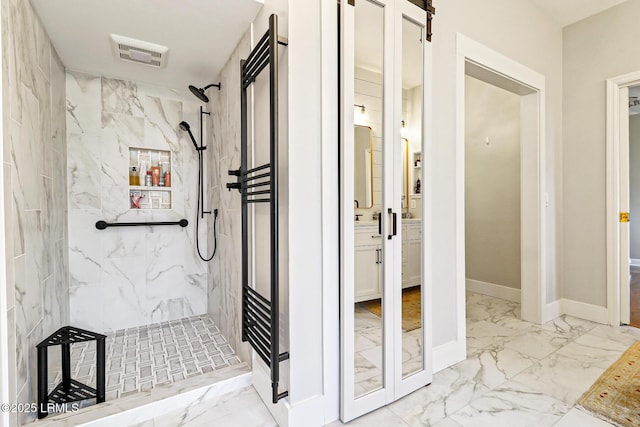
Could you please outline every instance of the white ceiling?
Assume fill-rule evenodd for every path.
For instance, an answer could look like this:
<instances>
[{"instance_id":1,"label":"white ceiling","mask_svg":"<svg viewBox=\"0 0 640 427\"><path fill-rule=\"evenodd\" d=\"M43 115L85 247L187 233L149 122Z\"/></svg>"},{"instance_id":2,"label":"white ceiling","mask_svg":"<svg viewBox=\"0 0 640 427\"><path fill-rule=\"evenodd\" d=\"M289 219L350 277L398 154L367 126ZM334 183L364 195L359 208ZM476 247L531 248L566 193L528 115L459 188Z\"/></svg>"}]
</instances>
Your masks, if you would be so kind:
<instances>
[{"instance_id":1,"label":"white ceiling","mask_svg":"<svg viewBox=\"0 0 640 427\"><path fill-rule=\"evenodd\" d=\"M529 0L535 4L544 12L553 18L563 27L579 21L588 17L594 15L619 4L623 3L628 0Z\"/></svg>"},{"instance_id":2,"label":"white ceiling","mask_svg":"<svg viewBox=\"0 0 640 427\"><path fill-rule=\"evenodd\" d=\"M73 70L155 84L189 93L186 86L193 84L199 87L212 83L263 5L264 0L57 0L31 0L57 51L66 67ZM158 69L145 65L122 61L114 57L109 36L112 33L169 47L167 67Z\"/></svg>"}]
</instances>

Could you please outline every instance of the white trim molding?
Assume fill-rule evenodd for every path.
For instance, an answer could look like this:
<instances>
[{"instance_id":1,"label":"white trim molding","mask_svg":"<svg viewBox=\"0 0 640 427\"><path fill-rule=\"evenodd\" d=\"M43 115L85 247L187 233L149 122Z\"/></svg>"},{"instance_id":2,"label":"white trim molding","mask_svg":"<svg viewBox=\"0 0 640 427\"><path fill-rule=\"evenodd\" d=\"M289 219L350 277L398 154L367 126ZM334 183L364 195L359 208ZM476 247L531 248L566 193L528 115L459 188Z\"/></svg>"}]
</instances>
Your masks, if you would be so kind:
<instances>
[{"instance_id":1,"label":"white trim molding","mask_svg":"<svg viewBox=\"0 0 640 427\"><path fill-rule=\"evenodd\" d=\"M622 111L627 102L621 103L621 91L626 90L630 87L640 85L640 71L630 73L606 80L606 231L607 299L608 323L615 326L621 324L621 297L623 282L621 275L621 258L630 256L626 254L621 254L621 243L619 214L621 210L620 178L621 122L621 114L628 114L628 111Z\"/></svg>"},{"instance_id":2,"label":"white trim molding","mask_svg":"<svg viewBox=\"0 0 640 427\"><path fill-rule=\"evenodd\" d=\"M567 315L603 324L608 324L608 312L606 307L599 306L573 300L565 299L561 299L562 312Z\"/></svg>"},{"instance_id":3,"label":"white trim molding","mask_svg":"<svg viewBox=\"0 0 640 427\"><path fill-rule=\"evenodd\" d=\"M432 365L433 373L438 372L466 359L466 338L463 340L452 341L433 347L433 361Z\"/></svg>"},{"instance_id":4,"label":"white trim molding","mask_svg":"<svg viewBox=\"0 0 640 427\"><path fill-rule=\"evenodd\" d=\"M633 266L640 267L640 259L636 259L630 258L630 265Z\"/></svg>"},{"instance_id":5,"label":"white trim molding","mask_svg":"<svg viewBox=\"0 0 640 427\"><path fill-rule=\"evenodd\" d=\"M484 295L490 296L496 298L519 303L521 302L521 290L519 289L471 279L466 279L466 290Z\"/></svg>"},{"instance_id":6,"label":"white trim molding","mask_svg":"<svg viewBox=\"0 0 640 427\"><path fill-rule=\"evenodd\" d=\"M546 304L543 310L543 323L553 320L560 316L564 314L562 305L562 301L561 299Z\"/></svg>"},{"instance_id":7,"label":"white trim molding","mask_svg":"<svg viewBox=\"0 0 640 427\"><path fill-rule=\"evenodd\" d=\"M546 80L543 75L457 32L456 41L456 209L456 316L458 328L457 343L466 341L465 300L466 274L465 269L465 77L468 66L493 83L499 81L506 90L522 95L522 116L527 118L522 124L532 136L525 137L523 132L521 163L522 177L521 219L522 271L521 290L522 318L533 323L542 323L544 318L543 312L546 305L546 255L547 251L545 202L546 184L545 148L546 144ZM434 371L438 365L434 361ZM437 351L434 347L434 360Z\"/></svg>"},{"instance_id":8,"label":"white trim molding","mask_svg":"<svg viewBox=\"0 0 640 427\"><path fill-rule=\"evenodd\" d=\"M555 319L563 315L567 315L586 320L602 324L608 324L608 311L606 307L599 306L578 301L566 299L560 299L547 304L546 305L544 311L544 323Z\"/></svg>"}]
</instances>

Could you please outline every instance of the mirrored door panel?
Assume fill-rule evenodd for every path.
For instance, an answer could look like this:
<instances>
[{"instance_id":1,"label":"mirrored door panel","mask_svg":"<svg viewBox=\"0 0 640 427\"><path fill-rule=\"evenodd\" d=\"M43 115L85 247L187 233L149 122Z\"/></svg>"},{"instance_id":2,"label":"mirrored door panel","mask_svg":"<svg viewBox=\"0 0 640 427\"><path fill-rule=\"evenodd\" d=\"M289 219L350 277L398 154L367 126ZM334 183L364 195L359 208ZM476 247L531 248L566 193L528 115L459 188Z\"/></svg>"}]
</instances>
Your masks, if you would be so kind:
<instances>
[{"instance_id":1,"label":"mirrored door panel","mask_svg":"<svg viewBox=\"0 0 640 427\"><path fill-rule=\"evenodd\" d=\"M401 55L402 102L401 140L397 143L401 147L399 161L408 168L408 179L401 167L396 168L402 175L399 180L403 185L398 194L403 194L405 180L408 180L409 191L408 204L402 209L402 268L401 281L402 295L401 299L402 361L402 374L403 378L423 369L423 314L422 299L423 295L422 270L422 198L424 178L422 173L423 121L423 50L424 28L403 16L401 23L402 48Z\"/></svg>"},{"instance_id":2,"label":"mirrored door panel","mask_svg":"<svg viewBox=\"0 0 640 427\"><path fill-rule=\"evenodd\" d=\"M341 420L348 421L383 406L430 382L429 342L426 321L428 288L425 284L425 221L423 195L423 167L425 139L425 35L426 13L407 0L356 0L340 2L340 87L341 93L340 158L341 236Z\"/></svg>"},{"instance_id":3,"label":"mirrored door panel","mask_svg":"<svg viewBox=\"0 0 640 427\"><path fill-rule=\"evenodd\" d=\"M354 90L353 97L354 123L354 197L355 219L354 233L355 237L354 256L354 397L363 396L383 387L384 365L383 319L386 315L383 286L384 251L382 237L378 226L379 214L382 209L384 156L382 155L383 143L384 71L384 44L383 35L385 7L376 1L360 0L354 4Z\"/></svg>"}]
</instances>

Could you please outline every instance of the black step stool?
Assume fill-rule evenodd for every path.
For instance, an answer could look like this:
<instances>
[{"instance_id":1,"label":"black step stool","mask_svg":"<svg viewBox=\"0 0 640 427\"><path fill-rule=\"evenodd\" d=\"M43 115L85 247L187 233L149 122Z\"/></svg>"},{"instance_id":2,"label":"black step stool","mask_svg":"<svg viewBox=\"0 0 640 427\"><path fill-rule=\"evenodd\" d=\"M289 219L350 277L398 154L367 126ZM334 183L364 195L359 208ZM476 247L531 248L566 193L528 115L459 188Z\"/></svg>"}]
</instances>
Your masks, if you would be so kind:
<instances>
[{"instance_id":1,"label":"black step stool","mask_svg":"<svg viewBox=\"0 0 640 427\"><path fill-rule=\"evenodd\" d=\"M100 334L68 326L64 326L37 345L38 393L38 419L48 416L47 407L48 403L62 404L95 398L97 403L105 402L105 335ZM71 344L83 342L96 340L96 390L71 378L71 359L70 354ZM48 347L60 345L62 353L62 381L49 395L48 390Z\"/></svg>"}]
</instances>

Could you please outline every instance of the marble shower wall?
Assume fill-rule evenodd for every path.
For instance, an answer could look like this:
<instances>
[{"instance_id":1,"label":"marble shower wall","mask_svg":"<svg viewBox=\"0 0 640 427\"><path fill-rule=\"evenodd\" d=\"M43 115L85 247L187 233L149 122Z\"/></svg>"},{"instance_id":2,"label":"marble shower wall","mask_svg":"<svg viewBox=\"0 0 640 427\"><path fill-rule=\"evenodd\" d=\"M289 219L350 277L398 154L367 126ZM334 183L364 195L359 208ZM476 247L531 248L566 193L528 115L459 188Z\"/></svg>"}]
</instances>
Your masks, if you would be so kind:
<instances>
[{"instance_id":1,"label":"marble shower wall","mask_svg":"<svg viewBox=\"0 0 640 427\"><path fill-rule=\"evenodd\" d=\"M211 119L208 124L207 143L212 149L207 151L206 161L211 172L207 182L209 205L219 209L216 256L208 266L208 311L242 361L251 363L250 346L241 340L242 255L241 196L236 190L228 191L225 184L236 179L228 176L228 170L238 169L240 165L241 127L240 94L240 59L246 59L251 52L251 31L248 31L240 41L215 80L222 83L222 90L209 92ZM279 136L280 140L279 157L279 193L280 215L279 220L280 268L280 352L289 349L288 216L288 66L287 49L279 49ZM261 165L269 162L269 88L268 69L260 74L251 88L253 99L248 100L248 122L253 124L253 129L249 129L249 164ZM256 291L269 298L270 256L269 248L270 230L270 212L268 204L256 204L250 222L255 222L253 253L256 261L248 260L256 277L251 279ZM264 14L253 22L253 30L263 34L268 25L266 21L268 14ZM287 388L290 362L286 361L280 365L281 382L283 389ZM209 228L208 240L211 247L214 243L213 227ZM280 35L286 37L286 25L281 22Z\"/></svg>"},{"instance_id":2,"label":"marble shower wall","mask_svg":"<svg viewBox=\"0 0 640 427\"><path fill-rule=\"evenodd\" d=\"M3 133L3 160L5 216L5 241L7 272L7 288L8 312L1 315L7 317L9 336L9 366L14 367L8 379L2 378L9 386L10 402L29 403L36 401L36 344L60 327L69 323L67 208L66 174L67 146L65 123L65 74L64 67L29 2L21 0L2 0ZM28 422L33 414L12 414L10 425L14 426Z\"/></svg>"},{"instance_id":3,"label":"marble shower wall","mask_svg":"<svg viewBox=\"0 0 640 427\"><path fill-rule=\"evenodd\" d=\"M230 57L216 80L222 82L222 90L208 92L210 99L208 106L212 116L208 123L207 143L210 148L207 152L206 161L210 171L207 184L208 190L207 195L212 207L217 207L219 211L217 230L217 247L216 256L208 265L208 312L226 337L242 361L250 363L248 344L241 342L241 211L240 194L236 191L228 191L225 184L234 180L228 176L228 170L238 168L240 164L240 72L239 63L241 58L246 58L250 51L250 38L248 32L242 39ZM208 237L210 247L214 247L212 228Z\"/></svg>"},{"instance_id":4,"label":"marble shower wall","mask_svg":"<svg viewBox=\"0 0 640 427\"><path fill-rule=\"evenodd\" d=\"M169 89L144 84L69 71L66 75L67 91L67 107L69 218L69 254L71 323L98 332L105 332L207 313L207 267L195 252L195 237L198 160L188 136L177 127L180 121L187 120L194 130L198 129L198 104ZM129 147L170 150L172 158L172 210L130 210L128 185ZM110 228L100 231L95 228L95 221L121 222L174 221L187 218L190 224L185 228L170 226ZM200 225L202 255L207 250L206 219Z\"/></svg>"}]
</instances>

